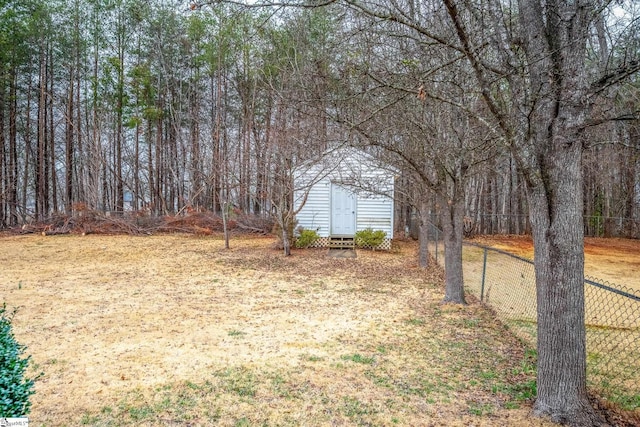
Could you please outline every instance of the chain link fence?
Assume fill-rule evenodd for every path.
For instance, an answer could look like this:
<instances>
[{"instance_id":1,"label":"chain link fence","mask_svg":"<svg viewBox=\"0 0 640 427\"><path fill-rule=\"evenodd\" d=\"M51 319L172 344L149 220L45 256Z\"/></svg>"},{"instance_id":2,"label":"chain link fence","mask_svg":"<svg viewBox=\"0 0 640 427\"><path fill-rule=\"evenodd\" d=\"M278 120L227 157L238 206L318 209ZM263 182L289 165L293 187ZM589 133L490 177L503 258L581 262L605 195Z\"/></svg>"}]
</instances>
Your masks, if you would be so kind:
<instances>
[{"instance_id":1,"label":"chain link fence","mask_svg":"<svg viewBox=\"0 0 640 427\"><path fill-rule=\"evenodd\" d=\"M587 345L587 379L591 392L625 410L640 424L640 290L610 283L591 277L585 277L585 314ZM463 250L463 271L466 290L491 307L499 318L517 336L532 348L536 348L537 328L537 310L534 266L532 261L500 250L465 242ZM440 265L444 264L444 243L440 240L441 232L434 226L430 236L431 241L430 252Z\"/></svg>"}]
</instances>

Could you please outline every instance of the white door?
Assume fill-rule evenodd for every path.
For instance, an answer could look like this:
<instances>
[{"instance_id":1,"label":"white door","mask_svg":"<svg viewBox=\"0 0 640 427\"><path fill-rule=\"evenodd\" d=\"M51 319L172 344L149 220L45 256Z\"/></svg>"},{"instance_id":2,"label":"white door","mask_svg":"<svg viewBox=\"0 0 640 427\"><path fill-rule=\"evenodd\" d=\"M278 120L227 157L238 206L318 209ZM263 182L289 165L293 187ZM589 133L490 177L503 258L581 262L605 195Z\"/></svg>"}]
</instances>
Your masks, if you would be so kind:
<instances>
[{"instance_id":1,"label":"white door","mask_svg":"<svg viewBox=\"0 0 640 427\"><path fill-rule=\"evenodd\" d=\"M352 236L355 234L356 202L355 195L340 185L332 184L331 193L331 235Z\"/></svg>"}]
</instances>

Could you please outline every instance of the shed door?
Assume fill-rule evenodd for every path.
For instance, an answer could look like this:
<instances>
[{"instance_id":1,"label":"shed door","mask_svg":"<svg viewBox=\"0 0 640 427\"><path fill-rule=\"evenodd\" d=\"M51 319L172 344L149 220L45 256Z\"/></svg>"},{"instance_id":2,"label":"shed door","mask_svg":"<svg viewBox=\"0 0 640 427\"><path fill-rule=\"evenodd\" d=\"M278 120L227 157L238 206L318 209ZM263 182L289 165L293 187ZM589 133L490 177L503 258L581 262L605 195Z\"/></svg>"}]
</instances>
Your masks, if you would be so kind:
<instances>
[{"instance_id":1,"label":"shed door","mask_svg":"<svg viewBox=\"0 0 640 427\"><path fill-rule=\"evenodd\" d=\"M336 184L332 184L331 191L331 235L353 236L355 234L356 214L356 202L355 195L342 186Z\"/></svg>"}]
</instances>

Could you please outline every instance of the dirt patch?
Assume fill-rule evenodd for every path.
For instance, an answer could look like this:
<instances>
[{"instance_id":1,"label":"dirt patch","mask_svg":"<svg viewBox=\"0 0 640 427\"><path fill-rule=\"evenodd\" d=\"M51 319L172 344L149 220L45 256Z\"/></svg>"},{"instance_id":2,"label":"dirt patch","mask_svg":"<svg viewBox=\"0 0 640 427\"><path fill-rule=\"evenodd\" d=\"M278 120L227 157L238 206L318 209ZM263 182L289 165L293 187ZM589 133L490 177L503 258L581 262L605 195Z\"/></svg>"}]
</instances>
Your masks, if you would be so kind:
<instances>
[{"instance_id":1,"label":"dirt patch","mask_svg":"<svg viewBox=\"0 0 640 427\"><path fill-rule=\"evenodd\" d=\"M272 425L549 426L545 421L529 417L534 373L530 358L514 338L481 306L442 306L441 276L417 269L415 243L401 243L391 253L359 251L356 259L328 258L325 250L298 250L288 259L271 248L273 238L233 238L230 250L224 250L221 236L201 237L178 235L142 237L138 236L12 236L1 240L0 294L10 307L20 307L14 323L17 340L27 346L33 362L32 374L45 373L37 382L30 419L34 425L119 425L144 426Z\"/></svg>"},{"instance_id":2,"label":"dirt patch","mask_svg":"<svg viewBox=\"0 0 640 427\"><path fill-rule=\"evenodd\" d=\"M640 240L616 238L585 238L585 275L608 282L638 290L640 289ZM497 248L525 258L533 260L534 254L533 243L530 236L481 236L473 239L473 242L480 244Z\"/></svg>"}]
</instances>

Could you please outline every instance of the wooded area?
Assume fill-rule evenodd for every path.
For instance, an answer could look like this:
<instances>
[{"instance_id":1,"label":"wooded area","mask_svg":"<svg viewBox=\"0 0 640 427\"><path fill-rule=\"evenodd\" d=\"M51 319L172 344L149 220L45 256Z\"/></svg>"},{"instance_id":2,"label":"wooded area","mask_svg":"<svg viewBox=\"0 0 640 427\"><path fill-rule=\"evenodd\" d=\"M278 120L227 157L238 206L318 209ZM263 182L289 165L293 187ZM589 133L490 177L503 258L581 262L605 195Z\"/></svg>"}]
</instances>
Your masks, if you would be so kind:
<instances>
[{"instance_id":1,"label":"wooded area","mask_svg":"<svg viewBox=\"0 0 640 427\"><path fill-rule=\"evenodd\" d=\"M399 24L360 14L336 5L315 9L245 8L222 4L197 7L173 1L101 0L82 2L75 0L47 2L30 0L5 3L0 9L0 222L2 228L84 210L145 215L176 214L186 209L219 212L224 201L249 214L270 215L287 169L335 144L365 145L367 150L388 157L389 153L375 148L392 148L421 168L431 164L433 151L445 169L457 162L467 170L460 184L465 214L481 232L521 233L528 230L528 210L522 175L512 154L501 144L471 77L472 69L459 57L448 57L448 49L429 47ZM638 85L633 81L599 100L597 118L617 118L589 128L583 165L584 213L603 229L607 217L636 219L639 213L638 120L630 114L638 109ZM607 10L593 31L590 48L593 68L619 65L638 42L630 15L621 20ZM436 197L422 198L423 191L407 165L392 157L389 161L405 167L399 185L398 229L411 220L411 206L436 212ZM421 14L420 8L443 11L438 4L409 4L406 19ZM624 220L631 234L637 224ZM436 14L440 26L448 25Z\"/></svg>"}]
</instances>

